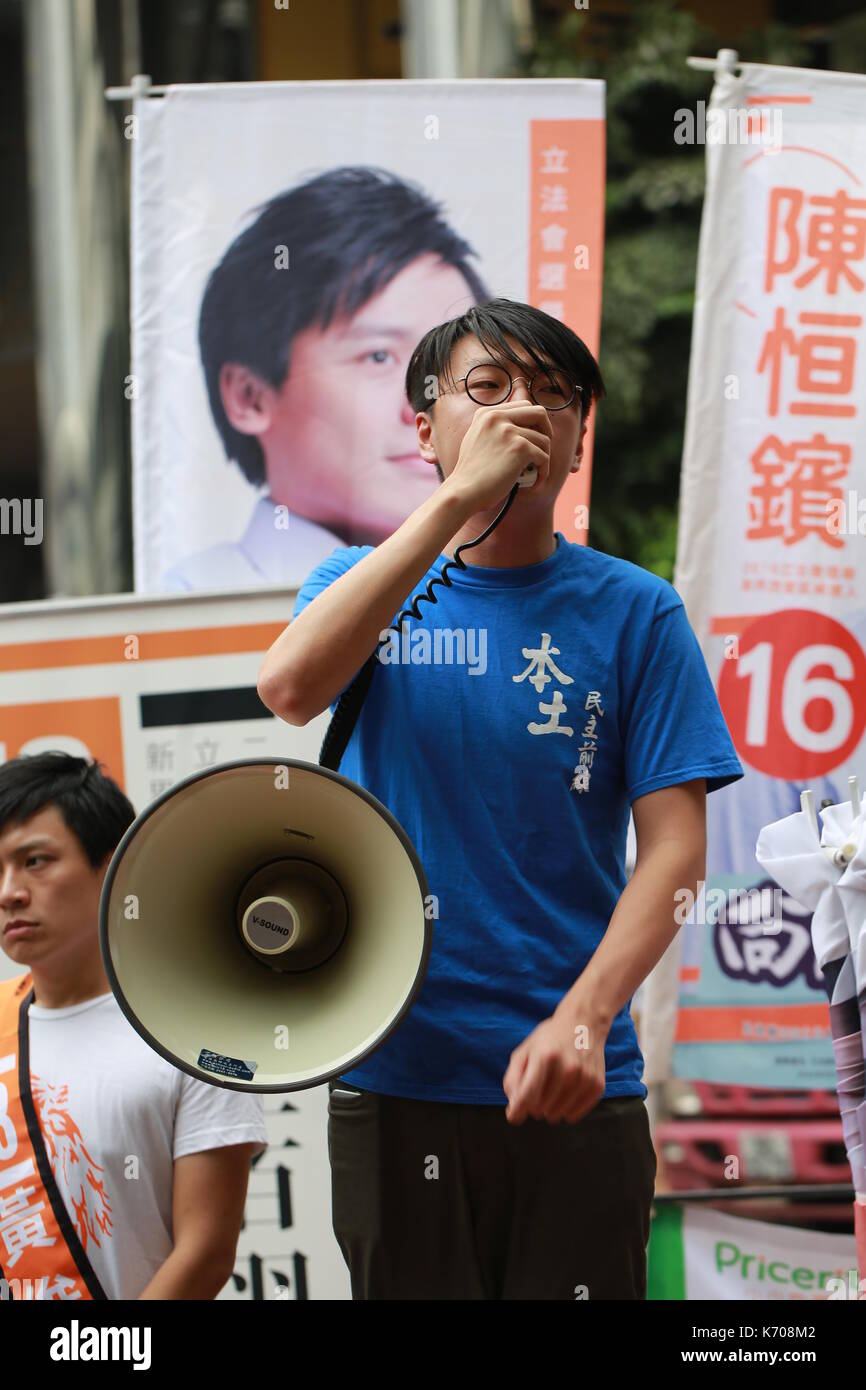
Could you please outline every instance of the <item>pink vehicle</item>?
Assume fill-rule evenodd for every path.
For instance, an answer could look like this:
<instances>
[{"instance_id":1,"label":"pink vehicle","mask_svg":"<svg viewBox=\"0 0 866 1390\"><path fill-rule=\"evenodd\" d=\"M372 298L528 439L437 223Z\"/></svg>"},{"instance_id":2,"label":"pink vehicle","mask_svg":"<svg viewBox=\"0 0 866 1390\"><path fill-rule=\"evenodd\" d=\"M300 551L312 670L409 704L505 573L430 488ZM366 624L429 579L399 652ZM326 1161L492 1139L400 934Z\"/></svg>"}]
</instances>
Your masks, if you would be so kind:
<instances>
[{"instance_id":1,"label":"pink vehicle","mask_svg":"<svg viewBox=\"0 0 866 1390\"><path fill-rule=\"evenodd\" d=\"M692 1082L692 1086L699 1098L701 1111L704 1115L761 1116L779 1115L839 1116L839 1108L835 1093L824 1090L810 1090L761 1089L740 1085L730 1085L708 1082Z\"/></svg>"}]
</instances>

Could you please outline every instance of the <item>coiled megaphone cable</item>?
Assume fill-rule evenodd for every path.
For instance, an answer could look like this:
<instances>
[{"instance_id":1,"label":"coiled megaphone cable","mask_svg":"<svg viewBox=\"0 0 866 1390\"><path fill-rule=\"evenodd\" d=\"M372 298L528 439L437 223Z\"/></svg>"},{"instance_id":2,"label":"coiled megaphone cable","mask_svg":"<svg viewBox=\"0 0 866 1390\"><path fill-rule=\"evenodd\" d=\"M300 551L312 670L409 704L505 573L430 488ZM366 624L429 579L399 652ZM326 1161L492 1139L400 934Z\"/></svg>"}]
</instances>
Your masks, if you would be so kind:
<instances>
[{"instance_id":1,"label":"coiled megaphone cable","mask_svg":"<svg viewBox=\"0 0 866 1390\"><path fill-rule=\"evenodd\" d=\"M501 511L485 530L475 540L459 545L453 558L447 561L440 572L428 581L425 592L417 595L410 606L402 610L395 622L391 624L352 682L341 695L322 744L319 756L319 765L337 771L372 680L378 661L379 648L386 642L391 631L399 633L404 618L411 616L420 619L422 615L417 605L424 601L434 604L438 601L432 591L436 585L453 586L447 572L455 567L465 570L467 566L461 557L461 552L479 545L501 521L508 511L521 484L519 479L513 486Z\"/></svg>"}]
</instances>

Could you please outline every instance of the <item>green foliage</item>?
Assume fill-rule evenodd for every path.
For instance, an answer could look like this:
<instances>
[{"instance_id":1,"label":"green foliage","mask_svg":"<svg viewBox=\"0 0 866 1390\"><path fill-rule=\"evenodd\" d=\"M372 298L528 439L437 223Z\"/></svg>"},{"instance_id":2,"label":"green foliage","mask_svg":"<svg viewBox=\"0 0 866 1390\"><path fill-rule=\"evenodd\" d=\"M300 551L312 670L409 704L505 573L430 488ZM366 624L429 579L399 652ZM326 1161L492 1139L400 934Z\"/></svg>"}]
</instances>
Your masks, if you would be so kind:
<instances>
[{"instance_id":1,"label":"green foliage","mask_svg":"<svg viewBox=\"0 0 866 1390\"><path fill-rule=\"evenodd\" d=\"M709 98L713 78L686 66L688 54L714 55L719 42L673 0L646 0L624 17L594 18L590 29L587 11L566 15L552 32L541 33L523 68L527 76L601 78L606 82L607 186L600 363L608 394L597 409L589 543L672 579L676 545L677 509L698 240L704 185L704 149L674 144L675 111Z\"/></svg>"},{"instance_id":2,"label":"green foliage","mask_svg":"<svg viewBox=\"0 0 866 1390\"><path fill-rule=\"evenodd\" d=\"M534 51L525 56L519 70L524 76L595 78L606 82L607 178L600 363L608 393L598 408L594 447L589 543L672 579L676 547L677 515L698 240L705 178L705 148L674 143L675 111L709 101L713 73L694 71L684 61L690 54L714 57L719 47L735 47L744 60L791 66L824 66L841 71L866 71L866 10L845 0L828 0L804 31L817 47L819 58L793 27L776 21L748 33L721 35L707 30L675 0L639 0L624 14L567 13L554 28L539 31Z\"/></svg>"}]
</instances>

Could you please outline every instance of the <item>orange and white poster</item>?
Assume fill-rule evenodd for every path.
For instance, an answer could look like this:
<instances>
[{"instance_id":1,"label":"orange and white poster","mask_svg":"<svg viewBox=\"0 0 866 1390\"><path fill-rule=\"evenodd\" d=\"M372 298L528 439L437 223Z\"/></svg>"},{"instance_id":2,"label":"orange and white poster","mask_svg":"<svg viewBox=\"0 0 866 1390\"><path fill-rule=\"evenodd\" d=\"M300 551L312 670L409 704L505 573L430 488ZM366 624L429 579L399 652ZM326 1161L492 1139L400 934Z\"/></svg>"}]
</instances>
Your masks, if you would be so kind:
<instances>
[{"instance_id":1,"label":"orange and white poster","mask_svg":"<svg viewBox=\"0 0 866 1390\"><path fill-rule=\"evenodd\" d=\"M242 759L286 757L316 764L328 720L327 713L300 729L277 719L262 704L255 688L263 654L290 620L295 594L274 588L264 595L226 593L210 598L176 595L157 598L131 595L6 605L0 646L0 762L52 749L99 760L128 796L137 813L179 781L206 768ZM234 1272L219 1296L224 1299L349 1299L349 1274L332 1231L327 1143L327 1086L310 1090L262 1097L270 1144L253 1162ZM0 954L0 979L11 979L22 971Z\"/></svg>"},{"instance_id":2,"label":"orange and white poster","mask_svg":"<svg viewBox=\"0 0 866 1390\"><path fill-rule=\"evenodd\" d=\"M707 183L699 252L675 579L704 652L745 777L707 798L708 849L706 893L647 986L647 1080L673 1075L694 1079L802 1089L836 1087L826 997L812 951L809 912L778 889L754 858L760 828L800 810L800 791L811 786L816 805L847 800L849 773L866 785L866 144L866 76L745 64L738 75L720 75L705 116Z\"/></svg>"},{"instance_id":3,"label":"orange and white poster","mask_svg":"<svg viewBox=\"0 0 866 1390\"><path fill-rule=\"evenodd\" d=\"M405 397L404 378L410 356L425 332L493 296L527 302L569 325L597 356L600 332L605 180L604 82L593 80L551 80L306 82L179 86L137 102L126 126L132 149L132 362L128 384L133 426L135 588L142 593L297 585L338 546L379 544L440 486L434 467L418 454L414 412ZM553 520L576 543L586 541L594 419L591 413L582 468L563 486Z\"/></svg>"}]
</instances>

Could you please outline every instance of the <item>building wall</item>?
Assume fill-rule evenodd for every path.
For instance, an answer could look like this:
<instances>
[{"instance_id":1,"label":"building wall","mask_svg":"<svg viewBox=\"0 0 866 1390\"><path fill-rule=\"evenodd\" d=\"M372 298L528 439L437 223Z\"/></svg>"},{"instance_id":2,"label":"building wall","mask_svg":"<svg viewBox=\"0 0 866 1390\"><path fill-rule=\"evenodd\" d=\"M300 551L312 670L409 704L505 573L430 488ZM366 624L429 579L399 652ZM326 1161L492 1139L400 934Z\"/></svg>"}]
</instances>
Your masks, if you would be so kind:
<instances>
[{"instance_id":1,"label":"building wall","mask_svg":"<svg viewBox=\"0 0 866 1390\"><path fill-rule=\"evenodd\" d=\"M289 0L289 9L278 8L274 0L257 0L256 13L258 63L258 78L262 80L321 80L399 78L401 74L399 30L400 0L329 0L325 7L320 0Z\"/></svg>"}]
</instances>

